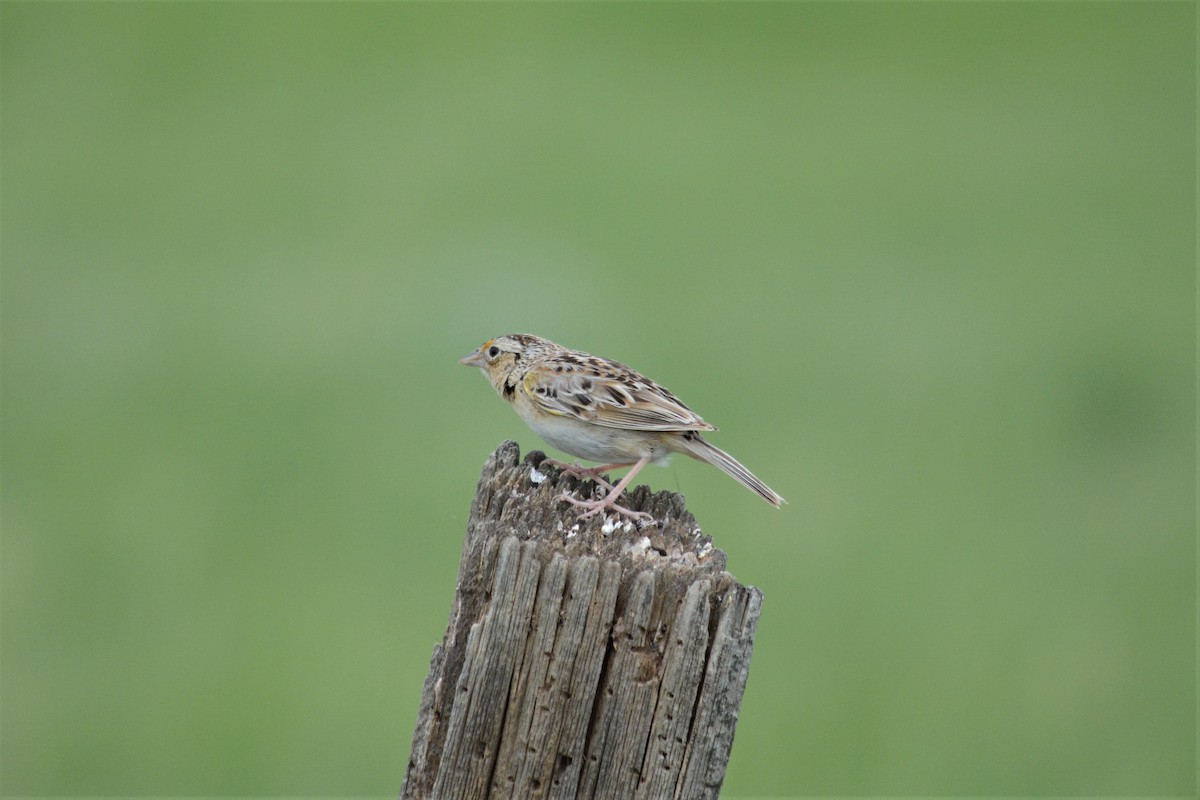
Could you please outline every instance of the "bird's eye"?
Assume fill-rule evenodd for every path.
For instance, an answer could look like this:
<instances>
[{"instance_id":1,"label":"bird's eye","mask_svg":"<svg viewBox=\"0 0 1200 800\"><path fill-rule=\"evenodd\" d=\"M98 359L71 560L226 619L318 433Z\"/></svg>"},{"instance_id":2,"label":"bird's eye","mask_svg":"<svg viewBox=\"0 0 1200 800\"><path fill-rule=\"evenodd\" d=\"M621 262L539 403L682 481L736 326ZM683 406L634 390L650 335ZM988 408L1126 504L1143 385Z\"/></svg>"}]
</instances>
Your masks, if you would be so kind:
<instances>
[{"instance_id":1,"label":"bird's eye","mask_svg":"<svg viewBox=\"0 0 1200 800\"><path fill-rule=\"evenodd\" d=\"M497 357L501 350L496 346L494 345L489 348L488 353L489 358L493 358Z\"/></svg>"}]
</instances>

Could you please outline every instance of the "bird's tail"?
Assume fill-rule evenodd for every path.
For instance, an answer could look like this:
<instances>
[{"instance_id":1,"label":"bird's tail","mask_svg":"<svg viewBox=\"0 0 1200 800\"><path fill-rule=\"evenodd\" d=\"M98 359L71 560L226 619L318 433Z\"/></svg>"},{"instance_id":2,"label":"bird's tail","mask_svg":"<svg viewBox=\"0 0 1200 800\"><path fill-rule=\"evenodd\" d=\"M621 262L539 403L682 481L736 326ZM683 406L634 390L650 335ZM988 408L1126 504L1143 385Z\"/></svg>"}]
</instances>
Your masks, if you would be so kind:
<instances>
[{"instance_id":1,"label":"bird's tail","mask_svg":"<svg viewBox=\"0 0 1200 800\"><path fill-rule=\"evenodd\" d=\"M757 477L733 457L701 438L700 434L694 431L688 431L677 440L680 451L696 459L712 464L777 508L787 501Z\"/></svg>"}]
</instances>

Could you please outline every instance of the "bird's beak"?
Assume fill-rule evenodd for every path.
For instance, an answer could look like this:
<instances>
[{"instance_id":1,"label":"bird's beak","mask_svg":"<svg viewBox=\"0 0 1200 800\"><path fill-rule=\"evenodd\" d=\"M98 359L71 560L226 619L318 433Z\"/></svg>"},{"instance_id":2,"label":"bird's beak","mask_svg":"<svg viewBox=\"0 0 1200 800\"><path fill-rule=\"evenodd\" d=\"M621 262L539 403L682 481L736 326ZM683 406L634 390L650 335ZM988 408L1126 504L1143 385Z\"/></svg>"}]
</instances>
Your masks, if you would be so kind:
<instances>
[{"instance_id":1,"label":"bird's beak","mask_svg":"<svg viewBox=\"0 0 1200 800\"><path fill-rule=\"evenodd\" d=\"M476 350L459 360L458 364L483 368L486 362L481 349L476 349Z\"/></svg>"}]
</instances>

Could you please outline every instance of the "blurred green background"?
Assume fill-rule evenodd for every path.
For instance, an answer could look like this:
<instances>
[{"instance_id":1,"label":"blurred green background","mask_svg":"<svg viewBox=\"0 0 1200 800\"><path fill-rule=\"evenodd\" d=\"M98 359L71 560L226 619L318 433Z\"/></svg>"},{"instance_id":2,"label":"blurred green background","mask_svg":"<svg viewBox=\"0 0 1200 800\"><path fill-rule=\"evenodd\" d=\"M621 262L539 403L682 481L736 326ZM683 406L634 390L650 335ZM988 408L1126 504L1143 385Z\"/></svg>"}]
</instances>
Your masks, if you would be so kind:
<instances>
[{"instance_id":1,"label":"blurred green background","mask_svg":"<svg viewBox=\"0 0 1200 800\"><path fill-rule=\"evenodd\" d=\"M0 7L2 233L2 610L0 740L5 795L394 795L399 788L430 650L444 632L468 507L483 460L503 438L543 448L477 373L454 363L487 337L524 330L627 362L665 383L722 431L713 437L792 501L777 513L714 469L686 459L643 474L654 487L680 490L739 578L767 595L725 795L1192 795L1196 794L1195 3L553 5L5 3Z\"/></svg>"}]
</instances>

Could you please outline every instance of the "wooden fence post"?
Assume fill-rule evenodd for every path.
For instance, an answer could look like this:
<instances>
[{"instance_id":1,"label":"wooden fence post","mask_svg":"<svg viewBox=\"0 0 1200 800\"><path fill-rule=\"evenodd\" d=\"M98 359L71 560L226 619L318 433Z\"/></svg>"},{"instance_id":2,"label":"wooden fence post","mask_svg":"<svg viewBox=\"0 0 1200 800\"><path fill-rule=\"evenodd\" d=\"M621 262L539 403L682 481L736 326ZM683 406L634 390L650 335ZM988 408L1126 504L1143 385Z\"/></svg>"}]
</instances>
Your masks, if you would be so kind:
<instances>
[{"instance_id":1,"label":"wooden fence post","mask_svg":"<svg viewBox=\"0 0 1200 800\"><path fill-rule=\"evenodd\" d=\"M762 601L760 590L740 585L725 569L725 557L700 530L678 494L639 487L624 498L632 509L650 512L661 524L640 529L622 519L578 521L576 509L554 498L565 489L577 492L595 487L541 466L544 454L534 451L521 463L517 444L505 441L486 462L472 506L449 623L443 642L436 646L424 687L401 799L455 800L641 798L717 798L728 761Z\"/></svg>"}]
</instances>

